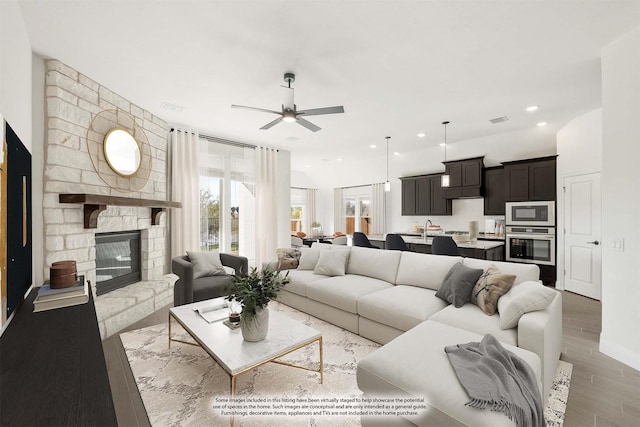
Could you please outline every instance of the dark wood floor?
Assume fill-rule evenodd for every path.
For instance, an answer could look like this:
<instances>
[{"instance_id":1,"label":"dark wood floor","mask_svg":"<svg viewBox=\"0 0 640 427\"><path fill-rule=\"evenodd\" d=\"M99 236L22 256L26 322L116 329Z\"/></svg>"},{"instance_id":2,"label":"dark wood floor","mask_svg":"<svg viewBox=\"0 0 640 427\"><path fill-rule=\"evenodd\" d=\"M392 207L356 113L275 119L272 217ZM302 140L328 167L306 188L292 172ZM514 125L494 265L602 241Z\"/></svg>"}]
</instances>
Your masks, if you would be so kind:
<instances>
[{"instance_id":1,"label":"dark wood floor","mask_svg":"<svg viewBox=\"0 0 640 427\"><path fill-rule=\"evenodd\" d=\"M574 365L564 426L569 427L582 426L640 426L640 372L633 369L603 354L598 351L598 342L601 329L601 306L600 302L567 292L563 292L563 346L561 359L570 362ZM126 357L118 336L116 335L104 340L103 345L119 426L148 426L149 422L130 370ZM160 323L167 322L168 306L122 331L132 330Z\"/></svg>"}]
</instances>

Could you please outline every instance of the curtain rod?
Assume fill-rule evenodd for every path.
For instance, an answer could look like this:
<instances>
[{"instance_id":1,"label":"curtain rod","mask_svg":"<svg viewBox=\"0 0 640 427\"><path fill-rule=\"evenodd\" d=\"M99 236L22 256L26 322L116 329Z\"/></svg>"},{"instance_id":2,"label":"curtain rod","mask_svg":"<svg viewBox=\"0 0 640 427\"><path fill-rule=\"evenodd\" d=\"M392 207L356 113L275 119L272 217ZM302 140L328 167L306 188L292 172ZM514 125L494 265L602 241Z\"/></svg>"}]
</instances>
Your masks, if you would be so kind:
<instances>
[{"instance_id":1,"label":"curtain rod","mask_svg":"<svg viewBox=\"0 0 640 427\"><path fill-rule=\"evenodd\" d=\"M250 144L229 140L208 135L204 134L198 134L200 138L207 140L207 141L219 143L246 148L250 148L254 149L258 147L257 146ZM181 130L185 132L196 133L194 132L188 131L180 129L170 128L170 132L177 130Z\"/></svg>"},{"instance_id":2,"label":"curtain rod","mask_svg":"<svg viewBox=\"0 0 640 427\"><path fill-rule=\"evenodd\" d=\"M292 186L289 188L293 189L308 190L317 190L317 188L302 187L298 187Z\"/></svg>"}]
</instances>

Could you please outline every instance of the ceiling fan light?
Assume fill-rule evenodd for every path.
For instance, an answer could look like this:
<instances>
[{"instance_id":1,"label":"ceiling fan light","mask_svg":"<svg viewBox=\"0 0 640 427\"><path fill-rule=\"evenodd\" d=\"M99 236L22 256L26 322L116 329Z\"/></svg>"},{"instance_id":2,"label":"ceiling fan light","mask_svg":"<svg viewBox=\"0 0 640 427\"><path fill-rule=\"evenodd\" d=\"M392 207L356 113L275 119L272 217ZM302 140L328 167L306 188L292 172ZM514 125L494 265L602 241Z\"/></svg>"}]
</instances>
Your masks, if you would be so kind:
<instances>
[{"instance_id":1,"label":"ceiling fan light","mask_svg":"<svg viewBox=\"0 0 640 427\"><path fill-rule=\"evenodd\" d=\"M294 112L292 111L285 111L283 115L283 121L288 123L292 123L296 121L296 116Z\"/></svg>"},{"instance_id":2,"label":"ceiling fan light","mask_svg":"<svg viewBox=\"0 0 640 427\"><path fill-rule=\"evenodd\" d=\"M450 185L450 175L446 174L443 174L441 177L441 187L449 187Z\"/></svg>"}]
</instances>

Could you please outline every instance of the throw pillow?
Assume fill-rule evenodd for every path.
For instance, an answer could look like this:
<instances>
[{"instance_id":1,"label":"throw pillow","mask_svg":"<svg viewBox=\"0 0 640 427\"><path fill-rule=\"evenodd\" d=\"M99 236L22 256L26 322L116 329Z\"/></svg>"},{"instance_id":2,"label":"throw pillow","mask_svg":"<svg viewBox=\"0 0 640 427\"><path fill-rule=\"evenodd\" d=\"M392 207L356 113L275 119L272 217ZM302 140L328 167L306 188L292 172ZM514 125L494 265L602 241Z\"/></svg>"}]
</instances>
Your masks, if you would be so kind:
<instances>
[{"instance_id":1,"label":"throw pillow","mask_svg":"<svg viewBox=\"0 0 640 427\"><path fill-rule=\"evenodd\" d=\"M319 274L329 276L336 276L345 275L346 264L349 253L348 251L320 251L318 262L314 269L314 274Z\"/></svg>"},{"instance_id":2,"label":"throw pillow","mask_svg":"<svg viewBox=\"0 0 640 427\"><path fill-rule=\"evenodd\" d=\"M478 279L483 272L483 269L473 269L465 266L460 263L456 263L449 271L445 277L440 288L435 295L440 298L452 304L457 308L462 307L470 298L472 290Z\"/></svg>"},{"instance_id":3,"label":"throw pillow","mask_svg":"<svg viewBox=\"0 0 640 427\"><path fill-rule=\"evenodd\" d=\"M296 269L299 264L300 254L301 254L299 250L294 248L280 248L276 250L278 262L277 269L279 270Z\"/></svg>"},{"instance_id":4,"label":"throw pillow","mask_svg":"<svg viewBox=\"0 0 640 427\"><path fill-rule=\"evenodd\" d=\"M503 274L495 265L491 264L482 274L476 283L472 291L470 302L478 306L486 315L493 316L497 311L497 304L500 297L509 291L516 279L516 275L507 274Z\"/></svg>"},{"instance_id":5,"label":"throw pillow","mask_svg":"<svg viewBox=\"0 0 640 427\"><path fill-rule=\"evenodd\" d=\"M556 295L556 291L546 287L539 282L527 281L512 287L513 288L498 300L498 311L500 314L500 325L501 329L511 329L517 325L522 315L529 312L543 310L547 308Z\"/></svg>"},{"instance_id":6,"label":"throw pillow","mask_svg":"<svg viewBox=\"0 0 640 427\"><path fill-rule=\"evenodd\" d=\"M193 278L196 279L202 277L220 275L226 275L226 273L220 259L220 255L218 251L203 252L191 251L187 251L188 258L193 265Z\"/></svg>"},{"instance_id":7,"label":"throw pillow","mask_svg":"<svg viewBox=\"0 0 640 427\"><path fill-rule=\"evenodd\" d=\"M298 270L313 270L318 262L320 251L321 250L304 247L300 248L301 255L298 266Z\"/></svg>"}]
</instances>

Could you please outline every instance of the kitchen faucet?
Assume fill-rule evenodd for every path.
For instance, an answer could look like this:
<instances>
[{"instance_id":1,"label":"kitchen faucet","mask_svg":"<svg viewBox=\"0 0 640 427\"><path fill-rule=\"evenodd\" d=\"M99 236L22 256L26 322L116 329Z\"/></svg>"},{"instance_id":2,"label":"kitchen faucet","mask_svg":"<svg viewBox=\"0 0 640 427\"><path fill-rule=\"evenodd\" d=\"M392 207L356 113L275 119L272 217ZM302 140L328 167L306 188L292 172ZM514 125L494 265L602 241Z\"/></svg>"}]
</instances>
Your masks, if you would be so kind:
<instances>
[{"instance_id":1,"label":"kitchen faucet","mask_svg":"<svg viewBox=\"0 0 640 427\"><path fill-rule=\"evenodd\" d=\"M427 233L428 227L429 225L433 225L431 221L431 220L428 219L425 224L424 231L424 236L422 237L426 238L427 237Z\"/></svg>"}]
</instances>

